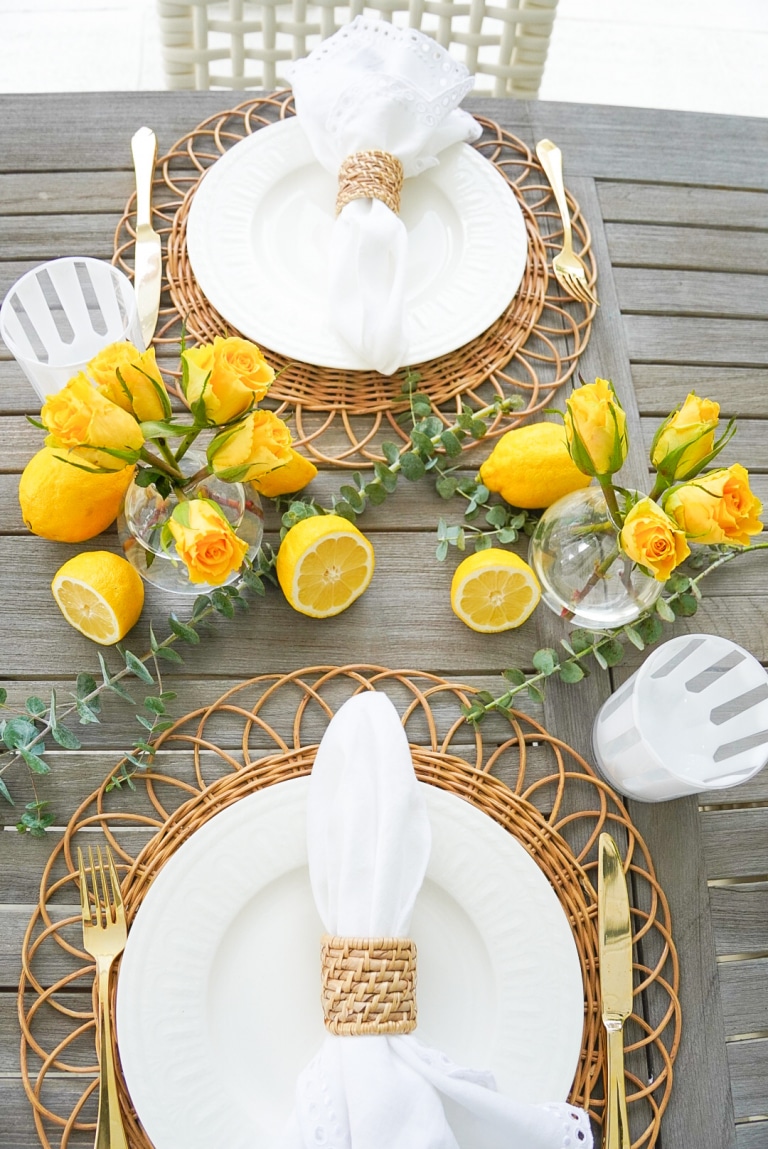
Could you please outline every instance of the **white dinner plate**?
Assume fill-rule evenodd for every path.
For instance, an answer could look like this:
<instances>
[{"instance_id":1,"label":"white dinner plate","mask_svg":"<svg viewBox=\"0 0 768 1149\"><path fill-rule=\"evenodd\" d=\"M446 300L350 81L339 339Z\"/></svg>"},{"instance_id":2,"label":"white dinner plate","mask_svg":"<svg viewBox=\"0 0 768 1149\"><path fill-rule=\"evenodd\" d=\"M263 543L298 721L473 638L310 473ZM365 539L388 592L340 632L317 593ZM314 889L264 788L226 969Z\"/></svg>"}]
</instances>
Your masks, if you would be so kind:
<instances>
[{"instance_id":1,"label":"white dinner plate","mask_svg":"<svg viewBox=\"0 0 768 1149\"><path fill-rule=\"evenodd\" d=\"M192 269L204 294L224 318L249 339L287 357L330 368L364 369L366 365L335 333L330 325L327 280L330 234L335 215L336 180L316 162L298 118L271 124L237 143L210 167L193 198L187 224L187 247ZM486 330L502 313L520 285L526 264L527 240L525 221L515 196L497 169L473 147L458 143L441 153L439 165L404 183L400 215L409 233L406 299L410 335L409 364L426 361L455 350Z\"/></svg>"},{"instance_id":2,"label":"white dinner plate","mask_svg":"<svg viewBox=\"0 0 768 1149\"><path fill-rule=\"evenodd\" d=\"M292 1112L295 1079L323 1042L319 957L322 926L311 894L306 855L306 806L309 778L284 782L242 799L196 831L167 862L151 886L130 931L117 982L117 1034L122 1066L134 1106L155 1149L267 1149ZM411 932L418 949L417 1037L466 1066L493 1070L500 1091L529 1102L565 1100L581 1053L584 999L579 960L569 924L551 885L521 845L491 818L456 796L423 783L434 840L427 875L415 908Z\"/></svg>"}]
</instances>

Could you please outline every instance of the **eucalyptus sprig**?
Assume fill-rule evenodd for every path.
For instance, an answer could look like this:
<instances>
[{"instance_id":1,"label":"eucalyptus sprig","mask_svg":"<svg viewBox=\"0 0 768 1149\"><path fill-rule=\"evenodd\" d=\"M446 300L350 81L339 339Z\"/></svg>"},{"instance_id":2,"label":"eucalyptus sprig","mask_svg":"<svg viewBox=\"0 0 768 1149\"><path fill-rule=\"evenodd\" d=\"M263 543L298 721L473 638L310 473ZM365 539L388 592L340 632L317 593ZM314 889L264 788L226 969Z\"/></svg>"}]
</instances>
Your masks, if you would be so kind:
<instances>
[{"instance_id":1,"label":"eucalyptus sprig","mask_svg":"<svg viewBox=\"0 0 768 1149\"><path fill-rule=\"evenodd\" d=\"M300 520L313 515L336 514L354 522L368 507L381 505L397 488L400 477L414 483L428 475L434 476L437 490L446 499L459 490L470 501L464 517L470 519L489 501L490 493L473 479L457 479L441 466L445 459L456 459L462 454L464 441L469 438L480 440L487 434L489 421L522 407L521 396L500 397L478 411L464 404L455 422L448 426L434 413L431 397L416 389L420 378L417 372L408 372L405 377L403 390L394 401L407 403L409 408L398 418L401 425L409 424L405 445L385 440L381 445L383 460L374 461L372 479L355 472L350 476L350 482L342 485L327 508L310 497L277 500L282 512L282 535ZM503 524L498 510L492 533L498 536L503 529L507 532L506 542L517 538L516 515L505 515ZM479 528L471 528L478 536L482 533Z\"/></svg>"},{"instance_id":2,"label":"eucalyptus sprig","mask_svg":"<svg viewBox=\"0 0 768 1149\"><path fill-rule=\"evenodd\" d=\"M69 723L76 719L80 725L100 723L103 696L109 692L134 707L138 704L125 683L132 678L155 689L143 698L143 712L134 716L143 730L124 757L120 770L110 781L108 789L127 784L133 788L132 775L149 764L155 752L151 740L173 725L166 708L177 695L163 688L159 660L180 665L184 660L175 645L180 641L195 645L200 642L200 628L215 614L231 619L238 610L248 610L247 590L263 596L265 592L265 581L274 581L275 554L265 545L253 564L247 563L238 582L196 597L189 619L182 620L172 611L168 619L169 633L159 642L150 624L150 649L140 656L119 644L115 647L124 665L115 672L110 671L103 653L98 653L101 682L89 673L79 673L64 705L54 689L47 704L37 696L27 697L24 710L0 721L0 743L5 748L0 754L0 795L13 806L13 799L4 776L14 766L27 765L36 799L26 805L17 825L19 832L41 836L54 820L48 802L40 800L34 778L50 774L50 766L46 759L46 739L67 750L79 750L81 742ZM7 709L7 690L0 688L0 705Z\"/></svg>"},{"instance_id":3,"label":"eucalyptus sprig","mask_svg":"<svg viewBox=\"0 0 768 1149\"><path fill-rule=\"evenodd\" d=\"M534 701L543 702L546 680L554 676L567 683L579 682L590 673L588 663L591 658L605 671L623 661L627 642L640 650L657 642L664 633L663 623L673 624L679 617L689 617L695 614L703 596L699 584L706 576L739 556L768 548L768 541L741 547L713 546L706 549L691 566L695 567L705 564L694 577L677 571L665 584L665 590L670 592L662 597L634 623L622 627L600 630L575 629L559 642L566 653L565 658L555 648L543 648L536 651L532 658L534 673L528 674L516 667L503 670L503 677L512 685L496 698L488 691L478 692L462 711L468 722L475 724L494 711L507 715L514 697L524 692Z\"/></svg>"}]
</instances>

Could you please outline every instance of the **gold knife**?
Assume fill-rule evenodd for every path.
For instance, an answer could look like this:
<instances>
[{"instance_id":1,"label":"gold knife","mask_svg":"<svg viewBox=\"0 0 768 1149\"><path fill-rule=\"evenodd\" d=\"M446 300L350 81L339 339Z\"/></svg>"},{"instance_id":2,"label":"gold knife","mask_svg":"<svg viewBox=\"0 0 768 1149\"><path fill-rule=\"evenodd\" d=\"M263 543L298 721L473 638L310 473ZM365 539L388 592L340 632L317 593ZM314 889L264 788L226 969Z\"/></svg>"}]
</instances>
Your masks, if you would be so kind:
<instances>
[{"instance_id":1,"label":"gold knife","mask_svg":"<svg viewBox=\"0 0 768 1149\"><path fill-rule=\"evenodd\" d=\"M599 841L598 885L598 923L600 980L602 1020L607 1032L607 1068L604 1149L630 1149L630 1137L627 1112L624 1073L623 1025L632 1012L632 929L627 886L617 845L609 834L601 833Z\"/></svg>"},{"instance_id":2,"label":"gold knife","mask_svg":"<svg viewBox=\"0 0 768 1149\"><path fill-rule=\"evenodd\" d=\"M134 285L141 329L146 349L150 346L157 322L160 298L162 274L162 256L160 235L152 228L151 203L151 191L157 152L157 144L155 133L145 125L134 134L131 144L136 181L136 235Z\"/></svg>"}]
</instances>

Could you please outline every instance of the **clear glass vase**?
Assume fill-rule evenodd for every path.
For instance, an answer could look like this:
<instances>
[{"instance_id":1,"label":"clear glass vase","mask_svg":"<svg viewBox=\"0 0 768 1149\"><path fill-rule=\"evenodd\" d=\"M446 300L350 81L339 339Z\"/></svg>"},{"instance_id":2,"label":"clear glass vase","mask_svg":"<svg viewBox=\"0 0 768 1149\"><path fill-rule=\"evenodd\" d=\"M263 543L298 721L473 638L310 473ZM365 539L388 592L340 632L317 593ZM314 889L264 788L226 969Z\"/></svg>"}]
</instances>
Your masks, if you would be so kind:
<instances>
[{"instance_id":1,"label":"clear glass vase","mask_svg":"<svg viewBox=\"0 0 768 1149\"><path fill-rule=\"evenodd\" d=\"M619 550L616 531L609 517L601 487L590 487L565 496L549 507L542 516L530 541L529 560L541 584L543 601L558 615L577 626L598 630L623 626L635 620L655 602L662 590L662 583L647 575Z\"/></svg>"},{"instance_id":2,"label":"clear glass vase","mask_svg":"<svg viewBox=\"0 0 768 1149\"><path fill-rule=\"evenodd\" d=\"M118 519L118 533L125 556L146 581L166 591L189 595L205 594L215 588L205 583L191 583L186 565L178 557L173 542L166 551L161 544L161 530L179 501L175 494L164 499L153 486L141 487L134 480L128 489ZM190 497L203 497L213 500L219 505L238 536L249 545L247 558L252 560L256 556L263 537L263 511L259 497L249 484L225 482L209 475L184 491ZM178 464L185 475L192 476L206 465L204 453L190 450ZM237 581L240 573L234 570L222 586Z\"/></svg>"}]
</instances>

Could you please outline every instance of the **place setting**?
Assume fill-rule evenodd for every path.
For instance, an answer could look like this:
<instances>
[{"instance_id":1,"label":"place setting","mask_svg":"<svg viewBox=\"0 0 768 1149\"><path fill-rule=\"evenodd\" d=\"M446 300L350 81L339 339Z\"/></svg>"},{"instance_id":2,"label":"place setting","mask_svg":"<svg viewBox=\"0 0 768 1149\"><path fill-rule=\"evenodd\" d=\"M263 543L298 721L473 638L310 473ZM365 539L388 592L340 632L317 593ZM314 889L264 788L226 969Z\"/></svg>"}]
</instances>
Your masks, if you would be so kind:
<instances>
[{"instance_id":1,"label":"place setting","mask_svg":"<svg viewBox=\"0 0 768 1149\"><path fill-rule=\"evenodd\" d=\"M543 1146L590 1145L589 1119L655 1130L667 1102L680 1028L676 961L665 903L644 844L618 799L586 763L522 714L489 729L471 756L456 719L467 688L430 676L352 667L263 676L228 692L218 703L178 721L158 741L160 766L139 774L130 799L103 786L82 805L48 863L23 951L23 1058L41 1131L52 1122L91 1131L98 1091L84 1044L101 1018L101 1097L117 1105L127 1144L162 1149L180 1144L305 1145L323 1135L330 1144L376 1144L395 1121L412 1144L497 1145L516 1134ZM111 992L92 1013L67 1009L73 987L89 981L93 936L78 944L81 912L62 918L55 908L65 890L80 889L89 920L96 923L94 883L100 900L118 905ZM622 1059L606 1071L604 1019L616 992L622 995L627 1090L605 1095ZM66 1033L55 1048L42 1049L34 1036L46 1011L55 1011ZM657 991L655 1027L633 1012L633 993ZM618 936L605 915L624 902L624 949L607 963ZM64 945L66 971L51 985L36 975ZM637 1073L650 1054L660 1069L650 1092ZM104 1037L113 1042L116 1083L107 1087ZM48 1071L66 1065L66 1111L51 1101L64 1087ZM615 875L609 896L602 871L604 851ZM644 910L629 911L627 880Z\"/></svg>"},{"instance_id":2,"label":"place setting","mask_svg":"<svg viewBox=\"0 0 768 1149\"><path fill-rule=\"evenodd\" d=\"M487 119L472 117L457 106L472 84L465 69L420 33L359 17L296 66L293 90L251 100L200 125L163 156L152 188L154 229L166 238L167 262L156 348L178 339L180 319L191 339L241 334L261 346L279 373L271 397L295 417L301 443L314 460L352 466L380 457L381 431L396 432L403 374L412 371L444 420L460 402L481 408L496 396L512 396L522 415L541 409L573 372L588 339L596 303L563 287L547 267L573 229L589 283L596 276L588 229L573 198L559 188L556 208L548 178L529 148ZM115 260L131 276L136 229L132 199L116 232ZM336 174L345 156L359 154L370 169L377 152L394 156L397 176L352 169L342 191ZM394 179L395 198L387 201L364 194L369 180ZM504 416L492 430L497 435L513 423ZM337 119L326 129L330 107Z\"/></svg>"}]
</instances>

